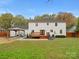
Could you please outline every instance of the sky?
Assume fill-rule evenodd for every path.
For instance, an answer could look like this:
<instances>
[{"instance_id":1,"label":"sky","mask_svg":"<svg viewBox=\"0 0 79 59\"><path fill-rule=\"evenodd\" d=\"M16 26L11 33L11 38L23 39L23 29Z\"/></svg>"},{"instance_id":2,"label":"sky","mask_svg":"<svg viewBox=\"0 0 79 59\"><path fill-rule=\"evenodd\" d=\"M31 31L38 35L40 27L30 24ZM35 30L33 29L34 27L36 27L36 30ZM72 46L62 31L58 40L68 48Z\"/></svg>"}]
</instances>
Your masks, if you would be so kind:
<instances>
[{"instance_id":1,"label":"sky","mask_svg":"<svg viewBox=\"0 0 79 59\"><path fill-rule=\"evenodd\" d=\"M12 13L14 15L22 15L28 18L31 18L29 17L33 18L35 16L46 14L56 14L60 12L68 12L72 13L76 16L79 16L79 0L49 0L49 3L48 0L0 0L0 14L5 13Z\"/></svg>"}]
</instances>

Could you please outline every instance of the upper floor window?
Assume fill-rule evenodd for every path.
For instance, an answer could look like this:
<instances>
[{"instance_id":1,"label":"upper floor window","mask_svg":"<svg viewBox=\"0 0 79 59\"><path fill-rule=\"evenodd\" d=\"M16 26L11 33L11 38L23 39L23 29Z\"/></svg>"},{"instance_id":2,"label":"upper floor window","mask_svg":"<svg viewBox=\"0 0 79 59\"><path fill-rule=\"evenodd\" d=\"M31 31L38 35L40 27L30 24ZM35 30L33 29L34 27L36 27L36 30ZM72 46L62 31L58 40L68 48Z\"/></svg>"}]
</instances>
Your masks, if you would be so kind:
<instances>
[{"instance_id":1,"label":"upper floor window","mask_svg":"<svg viewBox=\"0 0 79 59\"><path fill-rule=\"evenodd\" d=\"M33 29L31 33L35 32L34 31Z\"/></svg>"},{"instance_id":2,"label":"upper floor window","mask_svg":"<svg viewBox=\"0 0 79 59\"><path fill-rule=\"evenodd\" d=\"M62 34L62 30L60 30L60 34Z\"/></svg>"},{"instance_id":3,"label":"upper floor window","mask_svg":"<svg viewBox=\"0 0 79 59\"><path fill-rule=\"evenodd\" d=\"M53 32L53 30L50 30L50 32Z\"/></svg>"},{"instance_id":4,"label":"upper floor window","mask_svg":"<svg viewBox=\"0 0 79 59\"><path fill-rule=\"evenodd\" d=\"M36 26L38 26L38 23L36 23Z\"/></svg>"},{"instance_id":5,"label":"upper floor window","mask_svg":"<svg viewBox=\"0 0 79 59\"><path fill-rule=\"evenodd\" d=\"M49 25L49 23L46 24Z\"/></svg>"},{"instance_id":6,"label":"upper floor window","mask_svg":"<svg viewBox=\"0 0 79 59\"><path fill-rule=\"evenodd\" d=\"M57 26L58 25L56 21L55 26Z\"/></svg>"}]
</instances>

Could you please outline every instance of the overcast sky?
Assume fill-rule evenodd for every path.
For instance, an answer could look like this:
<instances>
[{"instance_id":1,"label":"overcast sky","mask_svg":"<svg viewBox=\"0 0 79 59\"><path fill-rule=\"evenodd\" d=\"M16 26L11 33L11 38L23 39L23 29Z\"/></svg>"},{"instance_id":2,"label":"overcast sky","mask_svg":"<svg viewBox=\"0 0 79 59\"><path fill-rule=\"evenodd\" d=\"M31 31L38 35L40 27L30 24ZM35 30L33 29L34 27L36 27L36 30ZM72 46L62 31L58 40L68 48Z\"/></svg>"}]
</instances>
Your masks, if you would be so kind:
<instances>
[{"instance_id":1,"label":"overcast sky","mask_svg":"<svg viewBox=\"0 0 79 59\"><path fill-rule=\"evenodd\" d=\"M4 13L8 12L13 14L16 15L20 14L26 17L33 17L39 15L45 14L49 14L61 12L70 12L74 14L75 16L79 16L79 0L50 0L50 2L49 2L46 0L0 0L0 14L3 13Z\"/></svg>"}]
</instances>

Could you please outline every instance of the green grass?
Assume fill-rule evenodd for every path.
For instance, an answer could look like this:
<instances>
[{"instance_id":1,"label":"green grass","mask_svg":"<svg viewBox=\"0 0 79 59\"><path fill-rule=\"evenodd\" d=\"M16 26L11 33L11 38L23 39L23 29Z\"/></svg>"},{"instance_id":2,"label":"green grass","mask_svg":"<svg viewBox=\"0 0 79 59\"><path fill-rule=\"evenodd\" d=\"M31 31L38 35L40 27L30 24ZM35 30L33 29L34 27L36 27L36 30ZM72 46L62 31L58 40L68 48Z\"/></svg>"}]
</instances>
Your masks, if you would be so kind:
<instances>
[{"instance_id":1,"label":"green grass","mask_svg":"<svg viewBox=\"0 0 79 59\"><path fill-rule=\"evenodd\" d=\"M6 44L1 44L0 47L0 59L79 59L79 39L77 38L68 38L70 39L64 38L66 39L58 39L46 41L17 41L12 43Z\"/></svg>"}]
</instances>

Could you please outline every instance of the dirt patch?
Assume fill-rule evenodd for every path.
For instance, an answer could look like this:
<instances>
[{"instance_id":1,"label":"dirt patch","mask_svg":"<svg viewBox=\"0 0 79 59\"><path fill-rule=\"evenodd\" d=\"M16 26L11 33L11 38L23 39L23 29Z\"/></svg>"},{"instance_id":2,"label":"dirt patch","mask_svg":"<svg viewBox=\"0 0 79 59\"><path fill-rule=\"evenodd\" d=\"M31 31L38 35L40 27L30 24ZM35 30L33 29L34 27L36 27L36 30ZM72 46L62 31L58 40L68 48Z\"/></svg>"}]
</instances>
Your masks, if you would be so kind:
<instances>
[{"instance_id":1,"label":"dirt patch","mask_svg":"<svg viewBox=\"0 0 79 59\"><path fill-rule=\"evenodd\" d=\"M0 38L0 44L11 43L15 41L16 40L13 40L9 38Z\"/></svg>"},{"instance_id":2,"label":"dirt patch","mask_svg":"<svg viewBox=\"0 0 79 59\"><path fill-rule=\"evenodd\" d=\"M28 40L32 41L33 40L33 41L42 40L47 40L49 39L29 39L17 38L0 38L0 44L12 43L13 42L17 40Z\"/></svg>"}]
</instances>

